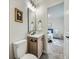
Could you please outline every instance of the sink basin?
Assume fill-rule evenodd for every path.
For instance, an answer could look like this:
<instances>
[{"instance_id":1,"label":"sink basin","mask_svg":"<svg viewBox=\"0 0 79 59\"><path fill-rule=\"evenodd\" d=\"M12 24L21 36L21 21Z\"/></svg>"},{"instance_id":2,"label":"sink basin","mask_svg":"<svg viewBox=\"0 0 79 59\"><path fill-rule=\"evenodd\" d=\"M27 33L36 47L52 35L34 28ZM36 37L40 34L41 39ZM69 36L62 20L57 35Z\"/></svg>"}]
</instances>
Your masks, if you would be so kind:
<instances>
[{"instance_id":1,"label":"sink basin","mask_svg":"<svg viewBox=\"0 0 79 59\"><path fill-rule=\"evenodd\" d=\"M28 36L33 37L37 37L37 38L45 34L41 33L35 32L32 34L28 34Z\"/></svg>"}]
</instances>

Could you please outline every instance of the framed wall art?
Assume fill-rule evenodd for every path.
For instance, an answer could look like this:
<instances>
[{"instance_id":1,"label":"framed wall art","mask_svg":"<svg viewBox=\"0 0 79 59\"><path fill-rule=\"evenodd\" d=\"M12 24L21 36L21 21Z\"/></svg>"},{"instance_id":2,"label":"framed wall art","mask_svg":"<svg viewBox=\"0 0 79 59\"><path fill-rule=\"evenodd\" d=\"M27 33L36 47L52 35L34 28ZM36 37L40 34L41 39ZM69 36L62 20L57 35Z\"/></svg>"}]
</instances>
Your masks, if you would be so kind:
<instances>
[{"instance_id":1,"label":"framed wall art","mask_svg":"<svg viewBox=\"0 0 79 59\"><path fill-rule=\"evenodd\" d=\"M21 23L23 23L23 12L20 10L16 8L15 9L15 21Z\"/></svg>"}]
</instances>

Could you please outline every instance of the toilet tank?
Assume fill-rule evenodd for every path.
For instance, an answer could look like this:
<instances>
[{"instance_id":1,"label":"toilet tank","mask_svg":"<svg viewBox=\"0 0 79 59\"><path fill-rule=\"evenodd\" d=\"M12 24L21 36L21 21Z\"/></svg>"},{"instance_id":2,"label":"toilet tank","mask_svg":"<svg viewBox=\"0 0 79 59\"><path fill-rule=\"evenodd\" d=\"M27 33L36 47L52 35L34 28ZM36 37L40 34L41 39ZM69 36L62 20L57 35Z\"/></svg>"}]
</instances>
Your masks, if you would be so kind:
<instances>
[{"instance_id":1,"label":"toilet tank","mask_svg":"<svg viewBox=\"0 0 79 59\"><path fill-rule=\"evenodd\" d=\"M14 53L15 58L17 59L23 56L24 56L25 52L26 54L27 48L27 43L26 39L22 40L21 40L13 43Z\"/></svg>"}]
</instances>

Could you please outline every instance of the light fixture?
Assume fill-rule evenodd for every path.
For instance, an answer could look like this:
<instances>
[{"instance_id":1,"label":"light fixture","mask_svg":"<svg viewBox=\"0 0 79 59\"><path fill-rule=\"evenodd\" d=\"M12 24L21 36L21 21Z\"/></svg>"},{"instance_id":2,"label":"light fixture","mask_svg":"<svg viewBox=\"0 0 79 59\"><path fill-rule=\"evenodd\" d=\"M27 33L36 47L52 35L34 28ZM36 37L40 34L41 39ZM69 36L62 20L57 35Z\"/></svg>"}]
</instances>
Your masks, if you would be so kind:
<instances>
[{"instance_id":1,"label":"light fixture","mask_svg":"<svg viewBox=\"0 0 79 59\"><path fill-rule=\"evenodd\" d=\"M27 2L27 7L33 11L36 12L36 8L29 2Z\"/></svg>"}]
</instances>

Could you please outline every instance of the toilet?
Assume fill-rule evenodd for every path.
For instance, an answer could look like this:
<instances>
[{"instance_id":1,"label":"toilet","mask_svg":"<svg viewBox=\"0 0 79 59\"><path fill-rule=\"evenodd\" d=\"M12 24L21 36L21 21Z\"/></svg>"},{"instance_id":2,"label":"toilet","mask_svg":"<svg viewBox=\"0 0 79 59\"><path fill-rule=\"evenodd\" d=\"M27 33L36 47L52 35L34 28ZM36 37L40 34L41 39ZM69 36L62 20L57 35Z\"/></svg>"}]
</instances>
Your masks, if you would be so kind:
<instances>
[{"instance_id":1,"label":"toilet","mask_svg":"<svg viewBox=\"0 0 79 59\"><path fill-rule=\"evenodd\" d=\"M21 40L13 43L14 53L14 55L15 59L38 59L35 55L27 53L26 55L27 47L27 42L24 38L24 40Z\"/></svg>"}]
</instances>

